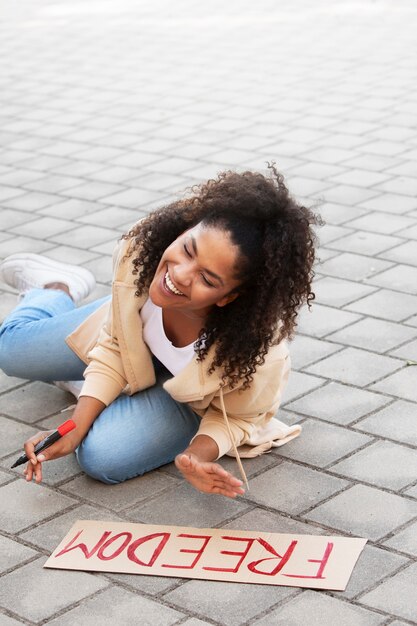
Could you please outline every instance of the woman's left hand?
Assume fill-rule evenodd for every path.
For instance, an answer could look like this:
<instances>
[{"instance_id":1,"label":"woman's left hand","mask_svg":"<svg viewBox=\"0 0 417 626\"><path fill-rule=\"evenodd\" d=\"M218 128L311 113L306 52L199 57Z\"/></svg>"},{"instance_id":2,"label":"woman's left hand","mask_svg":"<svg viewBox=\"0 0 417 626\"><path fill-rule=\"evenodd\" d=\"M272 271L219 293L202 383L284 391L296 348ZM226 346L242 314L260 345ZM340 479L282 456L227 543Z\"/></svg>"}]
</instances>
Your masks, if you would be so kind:
<instances>
[{"instance_id":1,"label":"woman's left hand","mask_svg":"<svg viewBox=\"0 0 417 626\"><path fill-rule=\"evenodd\" d=\"M218 464L210 461L200 461L195 455L180 453L175 459L175 464L186 480L198 490L204 493L215 494L219 494L228 497L233 498L244 493L241 481L228 472Z\"/></svg>"}]
</instances>

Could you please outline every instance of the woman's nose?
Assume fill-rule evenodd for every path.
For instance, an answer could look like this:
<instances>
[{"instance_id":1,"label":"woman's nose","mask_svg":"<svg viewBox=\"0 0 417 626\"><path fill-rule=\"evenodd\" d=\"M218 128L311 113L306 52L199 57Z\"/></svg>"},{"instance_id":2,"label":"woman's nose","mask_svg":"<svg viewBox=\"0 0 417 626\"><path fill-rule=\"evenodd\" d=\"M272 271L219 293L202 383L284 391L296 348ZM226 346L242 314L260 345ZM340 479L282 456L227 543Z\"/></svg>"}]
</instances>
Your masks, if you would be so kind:
<instances>
[{"instance_id":1,"label":"woman's nose","mask_svg":"<svg viewBox=\"0 0 417 626\"><path fill-rule=\"evenodd\" d=\"M191 269L188 264L177 264L173 269L172 278L177 285L188 286L191 284L191 278L192 274Z\"/></svg>"}]
</instances>

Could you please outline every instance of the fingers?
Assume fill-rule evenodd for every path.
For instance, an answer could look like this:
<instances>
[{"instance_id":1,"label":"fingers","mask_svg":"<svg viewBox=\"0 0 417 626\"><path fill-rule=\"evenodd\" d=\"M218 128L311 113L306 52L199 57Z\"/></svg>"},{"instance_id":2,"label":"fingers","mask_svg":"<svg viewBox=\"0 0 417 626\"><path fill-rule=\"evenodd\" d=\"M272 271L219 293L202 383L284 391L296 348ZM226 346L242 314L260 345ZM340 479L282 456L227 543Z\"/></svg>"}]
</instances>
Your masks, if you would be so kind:
<instances>
[{"instance_id":1,"label":"fingers","mask_svg":"<svg viewBox=\"0 0 417 626\"><path fill-rule=\"evenodd\" d=\"M44 431L38 433L29 439L25 442L24 447L25 453L31 463L35 466L38 462L38 460L34 450L37 443L41 442L44 439L53 431Z\"/></svg>"},{"instance_id":2,"label":"fingers","mask_svg":"<svg viewBox=\"0 0 417 626\"><path fill-rule=\"evenodd\" d=\"M35 467L31 462L28 462L26 469L24 470L24 474L27 482L31 482L34 477L36 483L40 483L42 480L42 463L38 462Z\"/></svg>"}]
</instances>

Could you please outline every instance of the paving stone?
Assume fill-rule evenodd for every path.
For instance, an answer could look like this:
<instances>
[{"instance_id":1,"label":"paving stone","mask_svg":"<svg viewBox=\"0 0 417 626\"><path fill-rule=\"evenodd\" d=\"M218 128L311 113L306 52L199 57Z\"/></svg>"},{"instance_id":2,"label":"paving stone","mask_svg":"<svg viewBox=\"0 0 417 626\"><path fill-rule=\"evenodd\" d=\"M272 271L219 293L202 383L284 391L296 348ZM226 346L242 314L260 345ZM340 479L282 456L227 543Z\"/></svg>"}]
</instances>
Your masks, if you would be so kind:
<instances>
[{"instance_id":1,"label":"paving stone","mask_svg":"<svg viewBox=\"0 0 417 626\"><path fill-rule=\"evenodd\" d=\"M23 225L21 225L12 230L13 231L20 235L27 236L38 237L41 239L46 239L53 236L67 231L74 228L74 223L66 220L47 217L40 217L40 218Z\"/></svg>"},{"instance_id":2,"label":"paving stone","mask_svg":"<svg viewBox=\"0 0 417 626\"><path fill-rule=\"evenodd\" d=\"M0 257L4 258L12 254L19 252L25 252L42 253L52 247L52 243L33 238L21 236L17 236L0 243Z\"/></svg>"},{"instance_id":3,"label":"paving stone","mask_svg":"<svg viewBox=\"0 0 417 626\"><path fill-rule=\"evenodd\" d=\"M363 209L342 203L332 202L319 207L319 213L326 223L337 225L347 224L345 225L350 228L350 221L356 218L360 217L366 213Z\"/></svg>"},{"instance_id":4,"label":"paving stone","mask_svg":"<svg viewBox=\"0 0 417 626\"><path fill-rule=\"evenodd\" d=\"M411 210L417 208L417 201L415 197L404 196L400 196L397 194L385 193L375 198L366 201L360 206L366 209L386 212L396 214L400 214L407 213Z\"/></svg>"},{"instance_id":5,"label":"paving stone","mask_svg":"<svg viewBox=\"0 0 417 626\"><path fill-rule=\"evenodd\" d=\"M34 483L29 483L22 479L1 486L0 493L3 504L1 515L1 527L9 533L18 532L29 526L47 518L76 503L74 499L64 496L45 487Z\"/></svg>"},{"instance_id":6,"label":"paving stone","mask_svg":"<svg viewBox=\"0 0 417 626\"><path fill-rule=\"evenodd\" d=\"M408 526L408 527L397 533L391 538L384 542L384 545L398 550L404 553L410 554L415 557L417 556L417 522L415 523Z\"/></svg>"},{"instance_id":7,"label":"paving stone","mask_svg":"<svg viewBox=\"0 0 417 626\"><path fill-rule=\"evenodd\" d=\"M415 486L408 490L404 491L405 494L412 497L417 498L417 485L415 485Z\"/></svg>"},{"instance_id":8,"label":"paving stone","mask_svg":"<svg viewBox=\"0 0 417 626\"><path fill-rule=\"evenodd\" d=\"M393 490L398 490L403 488L414 481L417 474L417 455L415 450L391 442L379 441L331 467L331 471L346 477L355 479Z\"/></svg>"},{"instance_id":9,"label":"paving stone","mask_svg":"<svg viewBox=\"0 0 417 626\"><path fill-rule=\"evenodd\" d=\"M358 186L348 185L341 185L343 184L326 189L325 194L324 193L327 202L346 203L354 205L362 203L367 200L378 195L378 191L371 189L366 189Z\"/></svg>"},{"instance_id":10,"label":"paving stone","mask_svg":"<svg viewBox=\"0 0 417 626\"><path fill-rule=\"evenodd\" d=\"M49 174L49 175L25 185L26 188L31 190L49 193L59 193L62 191L68 190L74 187L78 186L84 182L83 179L74 177L55 174Z\"/></svg>"},{"instance_id":11,"label":"paving stone","mask_svg":"<svg viewBox=\"0 0 417 626\"><path fill-rule=\"evenodd\" d=\"M340 349L338 346L326 341L298 334L290 345L290 350L292 367L297 370L315 362L326 356L332 354Z\"/></svg>"},{"instance_id":12,"label":"paving stone","mask_svg":"<svg viewBox=\"0 0 417 626\"><path fill-rule=\"evenodd\" d=\"M408 325L417 326L417 315L416 315L407 319L406 322Z\"/></svg>"},{"instance_id":13,"label":"paving stone","mask_svg":"<svg viewBox=\"0 0 417 626\"><path fill-rule=\"evenodd\" d=\"M2 485L8 482L11 482L14 478L14 476L6 472L2 471L0 471L0 485Z\"/></svg>"},{"instance_id":14,"label":"paving stone","mask_svg":"<svg viewBox=\"0 0 417 626\"><path fill-rule=\"evenodd\" d=\"M116 206L103 209L78 218L78 221L82 223L102 226L104 225L108 228L115 228L128 222L132 225L138 221L138 214L137 210L133 210Z\"/></svg>"},{"instance_id":15,"label":"paving stone","mask_svg":"<svg viewBox=\"0 0 417 626\"><path fill-rule=\"evenodd\" d=\"M362 604L372 607L411 621L415 620L417 612L417 596L415 592L417 581L417 563L414 563L393 577L388 579L372 591L362 596L360 600Z\"/></svg>"},{"instance_id":16,"label":"paving stone","mask_svg":"<svg viewBox=\"0 0 417 626\"><path fill-rule=\"evenodd\" d=\"M371 388L406 400L417 401L417 367L405 367L405 368L386 378L382 381L373 385Z\"/></svg>"},{"instance_id":17,"label":"paving stone","mask_svg":"<svg viewBox=\"0 0 417 626\"><path fill-rule=\"evenodd\" d=\"M315 365L310 366L305 370L309 373L327 377L344 383L356 385L361 387L367 385L384 376L386 376L401 367L401 362L386 356L382 356L354 348L346 348L340 352L324 359ZM389 393L385 385L386 381L378 387L377 385L371 388Z\"/></svg>"},{"instance_id":18,"label":"paving stone","mask_svg":"<svg viewBox=\"0 0 417 626\"><path fill-rule=\"evenodd\" d=\"M127 624L132 623L133 616L137 616L142 626L169 626L176 623L183 617L182 613L121 588L113 588L105 590L96 597L86 599L83 604L48 622L52 626L71 626L75 623L80 626L112 626L117 623Z\"/></svg>"},{"instance_id":19,"label":"paving stone","mask_svg":"<svg viewBox=\"0 0 417 626\"><path fill-rule=\"evenodd\" d=\"M387 269L391 263L362 255L347 253L343 253L323 263L319 269L319 273L346 279L358 281L363 280L372 276L377 273Z\"/></svg>"},{"instance_id":20,"label":"paving stone","mask_svg":"<svg viewBox=\"0 0 417 626\"><path fill-rule=\"evenodd\" d=\"M236 583L232 585L226 582L214 581L193 580L162 596L165 600L181 608L193 607L198 610L199 616L213 620L225 626L239 626L274 604L297 594L297 590L280 586L275 587L272 594L269 585L243 584Z\"/></svg>"},{"instance_id":21,"label":"paving stone","mask_svg":"<svg viewBox=\"0 0 417 626\"><path fill-rule=\"evenodd\" d=\"M333 277L326 276L313 283L313 290L316 295L316 299L317 303L328 305L335 307L342 307L374 292L376 288L371 287L363 284ZM348 305L347 309L353 310ZM363 311L357 311L361 313Z\"/></svg>"},{"instance_id":22,"label":"paving stone","mask_svg":"<svg viewBox=\"0 0 417 626\"><path fill-rule=\"evenodd\" d=\"M59 261L65 263L74 263L81 265L97 257L96 253L90 252L85 250L75 249L69 246L60 245L49 249L47 255L48 257Z\"/></svg>"},{"instance_id":23,"label":"paving stone","mask_svg":"<svg viewBox=\"0 0 417 626\"><path fill-rule=\"evenodd\" d=\"M55 217L62 217L69 220L76 219L88 214L103 210L107 207L103 204L96 202L91 202L74 198L72 199L66 200L57 205L43 209L38 213L41 215L47 215Z\"/></svg>"},{"instance_id":24,"label":"paving stone","mask_svg":"<svg viewBox=\"0 0 417 626\"><path fill-rule=\"evenodd\" d=\"M124 513L133 522L154 524L159 523L170 525L180 525L202 527L208 527L221 526L224 521L247 510L248 505L238 499L222 498L214 498L196 491L189 483L184 481L175 488L158 495L148 502L144 502L138 507L130 509ZM192 516L190 519L190 511L192 511ZM252 491L252 480L250 487Z\"/></svg>"},{"instance_id":25,"label":"paving stone","mask_svg":"<svg viewBox=\"0 0 417 626\"><path fill-rule=\"evenodd\" d=\"M417 297L407 294L386 289L380 289L380 290L356 301L346 306L346 309L355 312L398 322L405 320L411 315L417 312Z\"/></svg>"},{"instance_id":26,"label":"paving stone","mask_svg":"<svg viewBox=\"0 0 417 626\"><path fill-rule=\"evenodd\" d=\"M330 245L330 243L335 242L352 234L353 232L352 230L344 227L330 224L324 224L317 232L319 244L319 247ZM332 245L331 248L340 249Z\"/></svg>"},{"instance_id":27,"label":"paving stone","mask_svg":"<svg viewBox=\"0 0 417 626\"><path fill-rule=\"evenodd\" d=\"M3 572L38 555L38 553L24 545L21 544L6 537L0 536L0 571ZM0 617L0 624L1 622L1 615Z\"/></svg>"},{"instance_id":28,"label":"paving stone","mask_svg":"<svg viewBox=\"0 0 417 626\"><path fill-rule=\"evenodd\" d=\"M289 516L282 515L275 512L273 513L259 508L255 508L226 524L222 527L237 530L246 530L250 531L256 529L262 532L267 532L289 534L297 534L320 535L325 533L321 528L314 525L298 521Z\"/></svg>"},{"instance_id":29,"label":"paving stone","mask_svg":"<svg viewBox=\"0 0 417 626\"><path fill-rule=\"evenodd\" d=\"M17 456L23 452L23 445L26 440L37 433L38 429L27 426L14 421L3 416L0 416L0 426L2 434L2 437L0 441L0 456L4 456L15 452Z\"/></svg>"},{"instance_id":30,"label":"paving stone","mask_svg":"<svg viewBox=\"0 0 417 626\"><path fill-rule=\"evenodd\" d=\"M390 575L410 561L407 558L393 553L385 549L366 544L354 568L346 588L344 592L333 592L338 597L342 597L351 599L375 585L377 582Z\"/></svg>"},{"instance_id":31,"label":"paving stone","mask_svg":"<svg viewBox=\"0 0 417 626\"><path fill-rule=\"evenodd\" d=\"M27 382L26 380L14 377L10 377L5 374L0 370L0 393L5 392Z\"/></svg>"},{"instance_id":32,"label":"paving stone","mask_svg":"<svg viewBox=\"0 0 417 626\"><path fill-rule=\"evenodd\" d=\"M417 191L417 178L409 176L395 176L395 177L380 183L378 183L377 188L385 192L396 194L405 195L411 197L415 196Z\"/></svg>"},{"instance_id":33,"label":"paving stone","mask_svg":"<svg viewBox=\"0 0 417 626\"><path fill-rule=\"evenodd\" d=\"M380 211L376 211L362 216L349 222L348 226L351 228L389 235L396 234L404 229L408 229L414 225L416 221L411 218L401 215L397 215L386 213Z\"/></svg>"},{"instance_id":34,"label":"paving stone","mask_svg":"<svg viewBox=\"0 0 417 626\"><path fill-rule=\"evenodd\" d=\"M412 267L405 265L399 264L394 267L382 272L377 275L367 279L368 283L389 289L393 287L397 290L408 293L413 295L417 295L417 268Z\"/></svg>"},{"instance_id":35,"label":"paving stone","mask_svg":"<svg viewBox=\"0 0 417 626\"><path fill-rule=\"evenodd\" d=\"M116 194L123 191L123 187L120 185L95 181L96 182L90 182L79 185L68 190L65 195L72 198L78 198L82 200L93 201L104 199L111 195Z\"/></svg>"},{"instance_id":36,"label":"paving stone","mask_svg":"<svg viewBox=\"0 0 417 626\"><path fill-rule=\"evenodd\" d=\"M198 619L196 618L191 618L183 622L183 626L209 626L209 623Z\"/></svg>"},{"instance_id":37,"label":"paving stone","mask_svg":"<svg viewBox=\"0 0 417 626\"><path fill-rule=\"evenodd\" d=\"M304 622L307 614L309 626L333 626L337 623L347 626L373 626L384 624L386 620L384 616L357 606L348 604L333 597L308 590L284 605L274 610L263 618L255 622L260 626L298 626Z\"/></svg>"},{"instance_id":38,"label":"paving stone","mask_svg":"<svg viewBox=\"0 0 417 626\"><path fill-rule=\"evenodd\" d=\"M7 394L0 396L0 412L30 423L38 421L40 418L49 414L56 413L68 405L68 394L49 384L40 382L34 382L10 391Z\"/></svg>"},{"instance_id":39,"label":"paving stone","mask_svg":"<svg viewBox=\"0 0 417 626\"><path fill-rule=\"evenodd\" d=\"M119 235L113 230L97 226L83 225L81 226L70 230L63 234L54 235L51 240L56 243L68 244L69 240L73 246L74 246L91 250L96 246L105 242L112 242L113 248Z\"/></svg>"},{"instance_id":40,"label":"paving stone","mask_svg":"<svg viewBox=\"0 0 417 626\"><path fill-rule=\"evenodd\" d=\"M384 409L359 422L355 427L360 430L405 443L413 445L417 445L417 433L415 429L415 424L416 420L415 415L416 406L414 403L398 400Z\"/></svg>"},{"instance_id":41,"label":"paving stone","mask_svg":"<svg viewBox=\"0 0 417 626\"><path fill-rule=\"evenodd\" d=\"M355 314L318 304L315 304L310 311L306 307L300 312L299 317L298 328L299 332L321 338L360 319L360 316Z\"/></svg>"},{"instance_id":42,"label":"paving stone","mask_svg":"<svg viewBox=\"0 0 417 626\"><path fill-rule=\"evenodd\" d=\"M247 495L252 501L280 511L292 514L298 514L346 487L348 483L344 480L338 479L318 471L306 468L287 461L280 465L265 472L251 481L250 491ZM285 485L285 489L279 490L272 487L276 485Z\"/></svg>"},{"instance_id":43,"label":"paving stone","mask_svg":"<svg viewBox=\"0 0 417 626\"><path fill-rule=\"evenodd\" d=\"M77 520L87 520L112 521L120 522L124 520L113 511L109 511L103 508L86 505L81 505L63 515L57 514L51 520L39 524L35 527L29 530L19 534L19 537L39 547L52 553L66 535Z\"/></svg>"},{"instance_id":44,"label":"paving stone","mask_svg":"<svg viewBox=\"0 0 417 626\"><path fill-rule=\"evenodd\" d=\"M413 265L417 265L417 240L412 240L414 241L409 241L389 250L387 250L379 255L380 257L391 261Z\"/></svg>"},{"instance_id":45,"label":"paving stone","mask_svg":"<svg viewBox=\"0 0 417 626\"><path fill-rule=\"evenodd\" d=\"M373 540L377 540L414 517L417 513L417 503L372 487L361 485L354 485L353 487L335 496L327 502L320 504L306 515L306 520L311 520L344 532L348 535L361 536Z\"/></svg>"},{"instance_id":46,"label":"paving stone","mask_svg":"<svg viewBox=\"0 0 417 626\"><path fill-rule=\"evenodd\" d=\"M137 209L141 207L145 207L152 202L162 200L163 196L161 192L157 192L145 189L127 189L114 194L108 195L102 200L109 204L120 206L131 209Z\"/></svg>"},{"instance_id":47,"label":"paving stone","mask_svg":"<svg viewBox=\"0 0 417 626\"><path fill-rule=\"evenodd\" d=\"M371 318L367 318L359 321L346 328L326 336L331 340L336 342L370 350L379 353L384 353L391 350L390 354L397 356L402 356L392 352L393 348L408 341L416 336L416 330L412 328L404 326L394 323Z\"/></svg>"},{"instance_id":48,"label":"paving stone","mask_svg":"<svg viewBox=\"0 0 417 626\"><path fill-rule=\"evenodd\" d=\"M394 156L400 154L404 151L404 146L401 142L387 141L383 141L381 140L368 143L364 146L364 152L380 155Z\"/></svg>"},{"instance_id":49,"label":"paving stone","mask_svg":"<svg viewBox=\"0 0 417 626\"><path fill-rule=\"evenodd\" d=\"M3 626L21 626L22 622L21 621L17 621L13 618L12 618L1 612L0 615L0 625Z\"/></svg>"},{"instance_id":50,"label":"paving stone","mask_svg":"<svg viewBox=\"0 0 417 626\"><path fill-rule=\"evenodd\" d=\"M106 573L106 579L113 582L118 583L124 586L127 586L136 592L145 593L154 596L158 596L162 593L175 588L182 579L173 577L143 575Z\"/></svg>"},{"instance_id":51,"label":"paving stone","mask_svg":"<svg viewBox=\"0 0 417 626\"><path fill-rule=\"evenodd\" d=\"M281 448L274 450L274 453L280 456L323 468L329 464L334 462L343 456L372 441L369 437L358 436L359 434L344 428L312 420L308 420L303 423L302 436L295 439Z\"/></svg>"},{"instance_id":52,"label":"paving stone","mask_svg":"<svg viewBox=\"0 0 417 626\"><path fill-rule=\"evenodd\" d=\"M372 392L340 384L336 382L330 382L330 383L286 405L288 409L339 424L346 425L371 412L380 408L390 402L388 398Z\"/></svg>"},{"instance_id":53,"label":"paving stone","mask_svg":"<svg viewBox=\"0 0 417 626\"><path fill-rule=\"evenodd\" d=\"M391 351L390 355L405 359L413 362L417 360L417 340L409 342L401 347Z\"/></svg>"},{"instance_id":54,"label":"paving stone","mask_svg":"<svg viewBox=\"0 0 417 626\"><path fill-rule=\"evenodd\" d=\"M332 181L337 183L351 185L356 185L365 188L378 185L380 187L385 181L389 180L390 176L379 172L375 172L365 171L361 169L351 169L347 172L330 177Z\"/></svg>"},{"instance_id":55,"label":"paving stone","mask_svg":"<svg viewBox=\"0 0 417 626\"><path fill-rule=\"evenodd\" d=\"M93 479L86 475L76 478L62 486L62 490L71 495L73 494L95 504L99 505L119 511L146 499L150 496L163 491L173 490L178 481L171 477L158 472L152 472L127 481L122 484L110 485L102 483Z\"/></svg>"},{"instance_id":56,"label":"paving stone","mask_svg":"<svg viewBox=\"0 0 417 626\"><path fill-rule=\"evenodd\" d=\"M402 230L398 231L398 235L399 237L403 237L407 239L417 239L417 224L414 225L409 228L407 227ZM411 212L408 217L413 217L415 220L416 216L416 211Z\"/></svg>"},{"instance_id":57,"label":"paving stone","mask_svg":"<svg viewBox=\"0 0 417 626\"><path fill-rule=\"evenodd\" d=\"M282 401L283 405L290 402L297 397L301 396L318 387L322 386L324 380L301 372L291 371L288 384L284 391L283 397Z\"/></svg>"},{"instance_id":58,"label":"paving stone","mask_svg":"<svg viewBox=\"0 0 417 626\"><path fill-rule=\"evenodd\" d=\"M17 227L31 221L36 217L24 211L19 211L12 209L8 209L2 208L0 215L0 228L3 230L9 230L13 228Z\"/></svg>"},{"instance_id":59,"label":"paving stone","mask_svg":"<svg viewBox=\"0 0 417 626\"><path fill-rule=\"evenodd\" d=\"M20 568L3 577L0 592L0 602L7 609L11 610L23 619L29 619L36 622L47 619L57 612L108 586L108 582L97 577L83 572L48 569L42 568L47 559L42 558ZM65 589L65 593L51 593L52 589Z\"/></svg>"},{"instance_id":60,"label":"paving stone","mask_svg":"<svg viewBox=\"0 0 417 626\"><path fill-rule=\"evenodd\" d=\"M63 201L63 198L57 195L53 194L37 192L34 191L19 195L11 199L7 199L4 203L7 208L20 210L23 211L36 211L43 208L58 204Z\"/></svg>"},{"instance_id":61,"label":"paving stone","mask_svg":"<svg viewBox=\"0 0 417 626\"><path fill-rule=\"evenodd\" d=\"M369 232L360 231L348 235L335 241L330 241L327 245L331 248L337 250L371 256L379 254L381 258L396 261L399 260L392 257L390 249L401 244L403 240L398 237L392 237L387 235L377 234Z\"/></svg>"}]
</instances>

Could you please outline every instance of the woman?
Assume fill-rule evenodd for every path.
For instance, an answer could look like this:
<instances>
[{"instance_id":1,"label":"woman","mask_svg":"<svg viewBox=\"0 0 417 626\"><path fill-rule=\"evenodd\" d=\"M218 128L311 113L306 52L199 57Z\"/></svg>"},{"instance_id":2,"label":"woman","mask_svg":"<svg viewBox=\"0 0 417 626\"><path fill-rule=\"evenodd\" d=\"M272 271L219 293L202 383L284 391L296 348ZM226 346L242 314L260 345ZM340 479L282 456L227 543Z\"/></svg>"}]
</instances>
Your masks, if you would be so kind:
<instances>
[{"instance_id":1,"label":"woman","mask_svg":"<svg viewBox=\"0 0 417 626\"><path fill-rule=\"evenodd\" d=\"M73 417L78 427L37 457L33 446L49 433L40 432L25 443L25 452L30 460L25 471L27 480L42 481L42 463L75 451L80 466L92 477L112 485L173 461L184 477L200 491L232 497L243 493L243 483L214 462L228 452L239 458L237 447L258 446L252 455L270 448L282 435L283 424L273 419L290 369L286 339L292 337L299 307L314 298L311 288L314 242L312 227L318 221L310 210L297 204L289 195L280 173L270 164L269 174L225 172L194 189L191 196L151 213L124 235L115 253L112 297L76 309L76 303L90 292L95 280L84 268L62 265L37 255L13 255L2 263L3 280L25 293L21 302L5 321L0 332L0 366L8 375L41 381L85 379Z\"/></svg>"}]
</instances>

